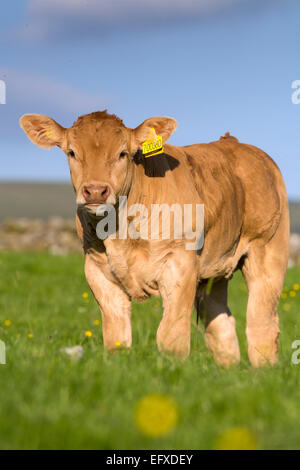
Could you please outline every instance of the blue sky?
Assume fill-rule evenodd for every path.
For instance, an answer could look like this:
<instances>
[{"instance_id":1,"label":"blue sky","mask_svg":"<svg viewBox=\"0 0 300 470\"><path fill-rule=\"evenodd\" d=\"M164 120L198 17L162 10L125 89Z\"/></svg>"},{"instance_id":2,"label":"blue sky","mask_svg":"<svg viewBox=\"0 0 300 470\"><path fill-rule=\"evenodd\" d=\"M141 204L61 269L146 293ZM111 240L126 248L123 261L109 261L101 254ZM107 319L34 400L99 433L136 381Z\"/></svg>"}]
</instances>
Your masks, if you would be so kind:
<instances>
[{"instance_id":1,"label":"blue sky","mask_svg":"<svg viewBox=\"0 0 300 470\"><path fill-rule=\"evenodd\" d=\"M179 145L215 140L228 131L243 141L260 147L272 156L282 170L290 199L300 199L300 106L292 103L292 82L300 79L300 1L295 0L58 0L15 0L2 5L0 23L0 79L6 82L6 105L0 104L0 180L69 181L69 171L63 154L57 149L44 151L30 143L18 125L18 118L25 113L40 113L49 115L66 127L71 125L78 115L105 108L121 117L129 127L134 127L150 116L167 115L176 118L179 126L169 142Z\"/></svg>"}]
</instances>

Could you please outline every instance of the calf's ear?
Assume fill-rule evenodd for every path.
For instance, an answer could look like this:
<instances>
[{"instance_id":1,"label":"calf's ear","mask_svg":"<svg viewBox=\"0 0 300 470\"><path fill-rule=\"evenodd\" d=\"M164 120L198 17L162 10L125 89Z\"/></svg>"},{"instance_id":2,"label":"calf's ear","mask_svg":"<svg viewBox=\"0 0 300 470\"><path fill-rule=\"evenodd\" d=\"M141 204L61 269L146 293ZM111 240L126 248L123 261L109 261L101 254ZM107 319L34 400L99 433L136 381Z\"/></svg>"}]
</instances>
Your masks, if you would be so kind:
<instances>
[{"instance_id":1,"label":"calf's ear","mask_svg":"<svg viewBox=\"0 0 300 470\"><path fill-rule=\"evenodd\" d=\"M45 148L49 148L55 146L61 146L65 129L52 119L46 116L39 114L26 114L21 117L19 122L21 127L25 132L30 140L35 144L41 147Z\"/></svg>"},{"instance_id":2,"label":"calf's ear","mask_svg":"<svg viewBox=\"0 0 300 470\"><path fill-rule=\"evenodd\" d=\"M137 144L140 145L149 138L150 132L153 127L157 135L162 136L163 142L166 142L175 130L177 126L177 122L175 119L168 117L153 117L146 120L134 130L134 132Z\"/></svg>"}]
</instances>

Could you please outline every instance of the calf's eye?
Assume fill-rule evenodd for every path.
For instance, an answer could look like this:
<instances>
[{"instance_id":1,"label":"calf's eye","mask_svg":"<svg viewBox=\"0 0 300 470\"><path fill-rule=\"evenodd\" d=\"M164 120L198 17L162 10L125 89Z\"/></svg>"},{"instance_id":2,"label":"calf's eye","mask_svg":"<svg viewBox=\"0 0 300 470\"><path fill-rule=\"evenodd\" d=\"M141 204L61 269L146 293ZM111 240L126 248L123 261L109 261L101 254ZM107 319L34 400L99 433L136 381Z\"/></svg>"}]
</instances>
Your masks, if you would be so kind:
<instances>
[{"instance_id":1,"label":"calf's eye","mask_svg":"<svg viewBox=\"0 0 300 470\"><path fill-rule=\"evenodd\" d=\"M70 150L68 153L68 156L72 158L76 157L75 156L75 155L74 151Z\"/></svg>"},{"instance_id":2,"label":"calf's eye","mask_svg":"<svg viewBox=\"0 0 300 470\"><path fill-rule=\"evenodd\" d=\"M120 154L119 158L121 159L126 157L128 154L126 151L122 151Z\"/></svg>"}]
</instances>

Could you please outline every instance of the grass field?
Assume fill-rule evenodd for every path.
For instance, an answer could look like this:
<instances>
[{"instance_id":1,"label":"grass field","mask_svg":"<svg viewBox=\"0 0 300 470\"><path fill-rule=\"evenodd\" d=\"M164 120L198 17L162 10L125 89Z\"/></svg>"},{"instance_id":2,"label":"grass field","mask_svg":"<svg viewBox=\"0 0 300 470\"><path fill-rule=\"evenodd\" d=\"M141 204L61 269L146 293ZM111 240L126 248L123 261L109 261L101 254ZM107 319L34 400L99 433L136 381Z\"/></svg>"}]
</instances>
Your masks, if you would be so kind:
<instances>
[{"instance_id":1,"label":"grass field","mask_svg":"<svg viewBox=\"0 0 300 470\"><path fill-rule=\"evenodd\" d=\"M6 343L7 365L0 365L0 449L208 449L230 447L236 448L255 447L261 449L300 449L300 365L291 364L292 342L300 337L300 292L294 284L300 281L300 268L290 269L287 274L284 299L280 301L279 309L281 321L280 361L276 367L255 370L249 364L246 352L245 327L246 289L240 273L236 274L231 284L230 304L236 319L242 355L241 365L235 369L227 370L217 367L204 346L202 326L197 334L195 316L193 320L191 357L184 363L157 354L154 336L162 313L161 300L154 299L133 306L133 349L129 352L120 350L114 354L103 352L98 308L88 289L83 273L83 259L79 256L57 257L45 254L0 253L0 338ZM80 360L75 360L62 351L66 346L82 345L85 353Z\"/></svg>"}]
</instances>

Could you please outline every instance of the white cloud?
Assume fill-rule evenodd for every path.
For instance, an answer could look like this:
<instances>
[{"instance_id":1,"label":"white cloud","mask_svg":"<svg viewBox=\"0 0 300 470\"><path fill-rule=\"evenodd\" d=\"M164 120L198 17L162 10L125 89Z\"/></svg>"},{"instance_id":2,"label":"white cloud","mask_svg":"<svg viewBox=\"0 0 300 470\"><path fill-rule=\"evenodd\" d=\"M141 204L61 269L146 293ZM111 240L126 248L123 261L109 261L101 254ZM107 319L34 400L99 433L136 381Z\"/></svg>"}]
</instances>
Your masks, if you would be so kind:
<instances>
[{"instance_id":1,"label":"white cloud","mask_svg":"<svg viewBox=\"0 0 300 470\"><path fill-rule=\"evenodd\" d=\"M195 13L203 14L223 8L242 0L30 0L29 7L32 13L39 12L43 12L47 13L56 12L61 13L66 12L77 15L85 15L91 17L95 15L101 15L108 19L122 18L124 13L128 12L132 13L137 12L167 13L171 16L174 12L178 14L185 13L192 15Z\"/></svg>"},{"instance_id":2,"label":"white cloud","mask_svg":"<svg viewBox=\"0 0 300 470\"><path fill-rule=\"evenodd\" d=\"M4 80L6 84L6 104L1 106L0 121L0 133L10 132L14 130L18 124L18 120L21 115L25 113L40 113L49 115L59 120L63 120L62 125L72 125L73 120L77 119L78 115L111 107L110 100L100 93L90 94L78 88L72 87L62 82L35 74L11 69L0 70L0 79Z\"/></svg>"},{"instance_id":3,"label":"white cloud","mask_svg":"<svg viewBox=\"0 0 300 470\"><path fill-rule=\"evenodd\" d=\"M23 37L33 40L41 40L49 38L55 39L70 37L100 36L108 31L118 27L123 28L125 34L129 28L158 25L171 26L172 22L189 21L201 18L207 15L220 12L242 2L244 0L30 0L28 7L28 25L22 32Z\"/></svg>"},{"instance_id":4,"label":"white cloud","mask_svg":"<svg viewBox=\"0 0 300 470\"><path fill-rule=\"evenodd\" d=\"M73 111L84 106L89 107L97 105L97 102L104 102L104 97L100 94L95 96L87 94L81 90L56 80L38 75L29 73L19 72L15 70L8 70L5 75L7 76L6 82L9 90L10 88L10 95L13 101L23 102L27 103L28 101L34 105L55 107L67 111Z\"/></svg>"}]
</instances>

